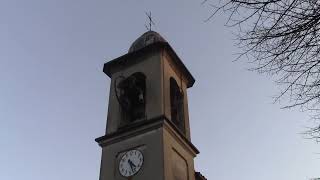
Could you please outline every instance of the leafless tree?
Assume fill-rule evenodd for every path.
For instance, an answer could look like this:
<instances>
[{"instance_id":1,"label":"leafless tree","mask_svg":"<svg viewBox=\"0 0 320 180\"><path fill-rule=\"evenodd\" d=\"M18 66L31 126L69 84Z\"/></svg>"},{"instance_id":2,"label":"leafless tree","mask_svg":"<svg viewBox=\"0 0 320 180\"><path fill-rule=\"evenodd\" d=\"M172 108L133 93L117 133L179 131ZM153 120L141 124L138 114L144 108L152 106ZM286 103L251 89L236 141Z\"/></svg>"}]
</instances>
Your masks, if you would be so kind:
<instances>
[{"instance_id":1,"label":"leafless tree","mask_svg":"<svg viewBox=\"0 0 320 180\"><path fill-rule=\"evenodd\" d=\"M260 73L266 73L274 76L281 89L280 93L277 95L276 100L284 99L289 100L287 105L284 108L300 107L305 110L310 110L315 120L320 117L320 0L205 0L203 4L211 6L213 10L212 15L205 21L209 21L213 17L219 13L227 14L226 26L231 27L238 27L237 32L238 44L242 51L239 57L248 57L253 64L252 69ZM320 141L320 124L319 120L317 126L311 128L307 133L313 138Z\"/></svg>"}]
</instances>

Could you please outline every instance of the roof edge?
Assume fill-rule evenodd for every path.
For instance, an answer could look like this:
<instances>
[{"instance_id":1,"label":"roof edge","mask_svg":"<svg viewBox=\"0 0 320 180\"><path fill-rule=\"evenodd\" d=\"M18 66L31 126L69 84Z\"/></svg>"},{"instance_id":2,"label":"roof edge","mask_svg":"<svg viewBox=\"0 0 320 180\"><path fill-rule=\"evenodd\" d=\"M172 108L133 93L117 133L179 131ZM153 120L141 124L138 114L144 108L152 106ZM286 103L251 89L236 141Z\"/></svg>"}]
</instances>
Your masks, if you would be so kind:
<instances>
[{"instance_id":1,"label":"roof edge","mask_svg":"<svg viewBox=\"0 0 320 180\"><path fill-rule=\"evenodd\" d=\"M186 67L182 61L173 49L169 44L168 42L156 42L154 43L149 45L143 48L136 51L131 52L114 59L104 64L103 71L103 72L111 78L112 76L111 68L116 65L119 64L125 63L127 60L142 55L142 54L151 50L157 50L162 48L168 51L170 56L172 56L173 57L175 62L180 69L181 67L182 72L184 73L188 80L187 87L192 87L195 82L195 80L191 73L190 72Z\"/></svg>"}]
</instances>

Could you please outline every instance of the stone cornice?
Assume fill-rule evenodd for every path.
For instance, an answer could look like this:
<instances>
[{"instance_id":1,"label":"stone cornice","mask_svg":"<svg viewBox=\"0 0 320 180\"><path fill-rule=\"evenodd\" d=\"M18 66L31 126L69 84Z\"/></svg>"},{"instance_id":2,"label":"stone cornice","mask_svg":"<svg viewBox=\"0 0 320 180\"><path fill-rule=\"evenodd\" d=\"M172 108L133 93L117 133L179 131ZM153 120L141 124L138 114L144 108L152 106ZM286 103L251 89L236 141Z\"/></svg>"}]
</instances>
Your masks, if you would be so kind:
<instances>
[{"instance_id":1,"label":"stone cornice","mask_svg":"<svg viewBox=\"0 0 320 180\"><path fill-rule=\"evenodd\" d=\"M187 84L187 88L192 87L195 81L194 77L192 75L178 56L170 45L166 42L156 42L141 49L124 55L110 61L104 64L103 72L110 77L112 77L113 72L110 70L115 69L117 69L115 67L123 66L123 64L125 64L129 61L132 63L139 61L142 59L136 58L142 56L149 52L162 50L166 50L166 52L170 55L177 66L181 71L184 75L188 81Z\"/></svg>"},{"instance_id":2,"label":"stone cornice","mask_svg":"<svg viewBox=\"0 0 320 180\"><path fill-rule=\"evenodd\" d=\"M96 142L102 147L130 138L150 131L153 130L161 128L165 128L180 144L188 149L194 156L200 152L198 150L185 136L168 118L163 115L161 116L155 117L150 119L137 122L122 128L115 132L95 139Z\"/></svg>"}]
</instances>

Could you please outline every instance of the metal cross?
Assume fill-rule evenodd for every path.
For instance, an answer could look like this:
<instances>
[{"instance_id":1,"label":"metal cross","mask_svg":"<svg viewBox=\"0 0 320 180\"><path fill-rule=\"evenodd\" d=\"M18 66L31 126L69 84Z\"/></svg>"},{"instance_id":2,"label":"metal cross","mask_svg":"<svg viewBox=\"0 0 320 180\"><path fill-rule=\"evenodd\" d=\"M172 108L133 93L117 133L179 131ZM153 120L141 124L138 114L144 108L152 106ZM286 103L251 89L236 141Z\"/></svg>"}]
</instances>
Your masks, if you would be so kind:
<instances>
[{"instance_id":1,"label":"metal cross","mask_svg":"<svg viewBox=\"0 0 320 180\"><path fill-rule=\"evenodd\" d=\"M146 15L149 21L150 22L146 25L145 26L150 32L152 29L152 25L155 25L154 21L152 20L151 11L147 12L145 12Z\"/></svg>"}]
</instances>

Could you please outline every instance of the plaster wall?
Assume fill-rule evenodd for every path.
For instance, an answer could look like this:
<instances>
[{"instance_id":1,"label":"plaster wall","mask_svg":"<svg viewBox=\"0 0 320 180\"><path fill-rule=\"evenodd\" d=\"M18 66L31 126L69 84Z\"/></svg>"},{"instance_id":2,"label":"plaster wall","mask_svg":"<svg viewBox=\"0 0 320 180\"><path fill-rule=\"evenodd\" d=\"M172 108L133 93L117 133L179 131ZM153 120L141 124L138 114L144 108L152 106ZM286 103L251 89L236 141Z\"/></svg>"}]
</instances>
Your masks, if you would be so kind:
<instances>
[{"instance_id":1,"label":"plaster wall","mask_svg":"<svg viewBox=\"0 0 320 180\"><path fill-rule=\"evenodd\" d=\"M164 154L165 180L195 180L194 171L194 160L195 154L192 153L189 148L186 147L181 140L174 135L172 131L170 132L168 129L164 128L163 130L164 150Z\"/></svg>"},{"instance_id":2,"label":"plaster wall","mask_svg":"<svg viewBox=\"0 0 320 180\"><path fill-rule=\"evenodd\" d=\"M160 129L155 129L140 135L133 136L129 138L123 139L113 144L106 145L102 149L102 157L100 173L100 180L125 180L129 179L120 175L118 168L120 159L125 152L132 149L138 149L143 153L144 157L144 162L142 167L136 175L130 178L130 180L164 180L164 173L163 166L164 168L163 159L163 143L162 128L158 128Z\"/></svg>"},{"instance_id":3,"label":"plaster wall","mask_svg":"<svg viewBox=\"0 0 320 180\"><path fill-rule=\"evenodd\" d=\"M124 68L119 70L118 72L114 72L112 75L110 88L109 101L107 124L106 130L106 134L110 134L116 132L121 125L121 118L122 120L121 112L121 108L117 100L115 93L115 79L120 76L128 77L134 73L138 72L142 72L146 77L146 106L145 104L146 110L146 118L141 120L146 120L151 119L158 116L163 115L163 105L162 76L160 56L160 51L152 52L147 53L142 56L138 57L137 63L132 64L124 66ZM130 59L127 60L130 62Z\"/></svg>"},{"instance_id":4,"label":"plaster wall","mask_svg":"<svg viewBox=\"0 0 320 180\"><path fill-rule=\"evenodd\" d=\"M189 141L191 140L190 128L189 121L188 102L187 93L187 86L186 81L187 81L177 67L170 56L165 52L167 51L163 51L161 57L163 65L163 71L164 77L163 75L164 101L164 110L166 117L168 117L171 121L171 117L170 90L170 78L173 77L176 81L178 85L182 90L184 95L184 114L185 128L186 136Z\"/></svg>"}]
</instances>

